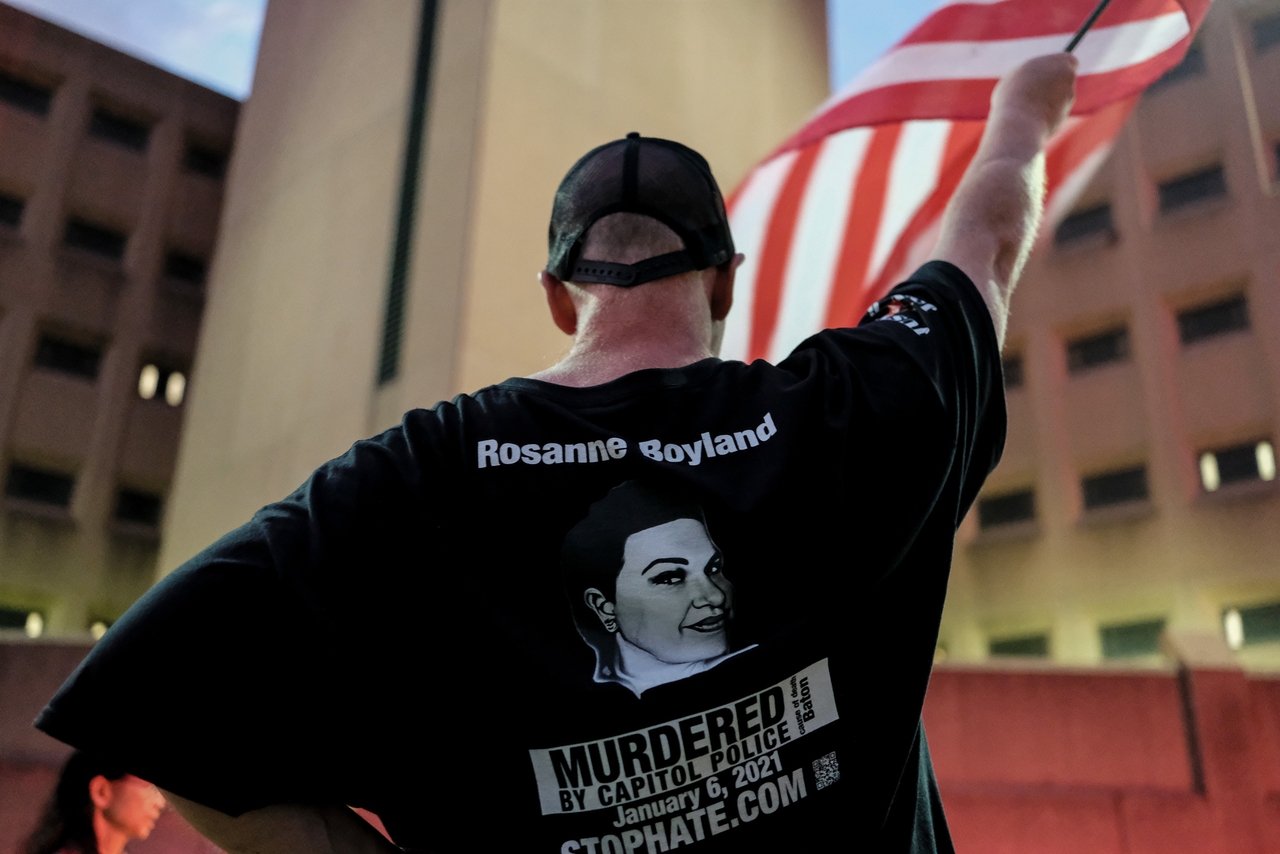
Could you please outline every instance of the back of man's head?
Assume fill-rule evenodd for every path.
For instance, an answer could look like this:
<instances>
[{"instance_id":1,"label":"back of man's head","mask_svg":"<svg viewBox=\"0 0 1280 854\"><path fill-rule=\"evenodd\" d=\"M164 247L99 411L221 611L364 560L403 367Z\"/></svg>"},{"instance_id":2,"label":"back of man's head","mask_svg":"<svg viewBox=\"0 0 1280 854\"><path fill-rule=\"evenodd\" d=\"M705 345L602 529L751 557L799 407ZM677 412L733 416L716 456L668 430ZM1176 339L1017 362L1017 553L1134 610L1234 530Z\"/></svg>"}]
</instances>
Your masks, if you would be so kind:
<instances>
[{"instance_id":1,"label":"back of man's head","mask_svg":"<svg viewBox=\"0 0 1280 854\"><path fill-rule=\"evenodd\" d=\"M733 258L733 244L722 196L707 163L698 153L679 143L632 134L589 151L569 170L556 192L549 230L548 272L562 281L605 284L626 288L674 275L724 265Z\"/></svg>"}]
</instances>

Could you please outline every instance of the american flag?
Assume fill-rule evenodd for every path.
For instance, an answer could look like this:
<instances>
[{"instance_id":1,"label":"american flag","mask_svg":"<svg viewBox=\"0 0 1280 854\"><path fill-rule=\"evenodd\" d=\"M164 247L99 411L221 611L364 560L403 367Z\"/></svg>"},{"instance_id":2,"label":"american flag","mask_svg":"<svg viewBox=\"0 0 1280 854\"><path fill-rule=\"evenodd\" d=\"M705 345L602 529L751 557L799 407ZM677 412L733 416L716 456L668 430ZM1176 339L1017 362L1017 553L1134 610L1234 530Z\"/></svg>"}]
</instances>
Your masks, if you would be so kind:
<instances>
[{"instance_id":1,"label":"american flag","mask_svg":"<svg viewBox=\"0 0 1280 854\"><path fill-rule=\"evenodd\" d=\"M747 259L738 272L735 307L727 323L722 349L724 358L782 360L801 340L825 327L855 325L867 307L933 252L943 211L975 153L984 128L991 93L1000 76L1026 60L1062 50L1097 0L975 0L945 3L871 67L830 98L796 134L748 175L727 202L735 243ZM1142 90L1181 60L1212 0L1114 0L1075 51L1081 63L1073 113L1047 147L1048 192L1045 225L1052 226L1066 212L1102 162Z\"/></svg>"}]
</instances>

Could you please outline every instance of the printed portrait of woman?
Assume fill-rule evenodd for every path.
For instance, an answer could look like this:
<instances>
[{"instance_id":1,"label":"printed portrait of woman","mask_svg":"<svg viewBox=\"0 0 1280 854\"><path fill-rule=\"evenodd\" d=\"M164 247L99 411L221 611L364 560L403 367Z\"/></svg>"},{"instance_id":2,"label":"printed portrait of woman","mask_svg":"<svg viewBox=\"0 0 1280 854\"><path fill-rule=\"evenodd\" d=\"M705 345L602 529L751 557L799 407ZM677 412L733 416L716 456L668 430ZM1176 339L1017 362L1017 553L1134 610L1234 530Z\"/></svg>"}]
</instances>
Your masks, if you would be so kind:
<instances>
[{"instance_id":1,"label":"printed portrait of woman","mask_svg":"<svg viewBox=\"0 0 1280 854\"><path fill-rule=\"evenodd\" d=\"M586 517L569 531L562 546L561 564L577 630L597 656L595 681L621 683L639 697L647 689L698 674L745 650L732 650L733 585L725 574L724 556L710 536L701 507L655 485L627 480L591 506Z\"/></svg>"}]
</instances>

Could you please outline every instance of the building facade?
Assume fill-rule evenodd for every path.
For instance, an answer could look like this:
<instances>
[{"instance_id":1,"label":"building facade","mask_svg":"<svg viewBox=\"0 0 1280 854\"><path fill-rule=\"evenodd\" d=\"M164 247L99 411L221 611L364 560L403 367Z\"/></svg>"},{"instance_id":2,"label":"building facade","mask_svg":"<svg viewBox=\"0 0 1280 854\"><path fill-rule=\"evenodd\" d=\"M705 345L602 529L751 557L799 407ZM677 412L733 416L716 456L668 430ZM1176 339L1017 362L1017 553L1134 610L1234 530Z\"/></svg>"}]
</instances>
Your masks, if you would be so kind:
<instances>
[{"instance_id":1,"label":"building facade","mask_svg":"<svg viewBox=\"0 0 1280 854\"><path fill-rule=\"evenodd\" d=\"M1162 630L1210 631L1223 635L1247 668L1280 668L1280 482L1276 478L1276 443L1280 436L1280 260L1280 3L1216 2L1186 60L1143 95L1107 161L1071 213L1033 256L1014 299L1005 360L1010 426L1005 456L961 531L941 643L947 657L964 662L1000 655L1049 658L1067 664L1155 662Z\"/></svg>"},{"instance_id":2,"label":"building facade","mask_svg":"<svg viewBox=\"0 0 1280 854\"><path fill-rule=\"evenodd\" d=\"M0 5L0 475L4 482L0 518L0 631L69 635L100 632L151 584L185 407L186 381L193 360L205 295L205 273L217 232L223 177L240 105L235 101L5 5Z\"/></svg>"}]
</instances>

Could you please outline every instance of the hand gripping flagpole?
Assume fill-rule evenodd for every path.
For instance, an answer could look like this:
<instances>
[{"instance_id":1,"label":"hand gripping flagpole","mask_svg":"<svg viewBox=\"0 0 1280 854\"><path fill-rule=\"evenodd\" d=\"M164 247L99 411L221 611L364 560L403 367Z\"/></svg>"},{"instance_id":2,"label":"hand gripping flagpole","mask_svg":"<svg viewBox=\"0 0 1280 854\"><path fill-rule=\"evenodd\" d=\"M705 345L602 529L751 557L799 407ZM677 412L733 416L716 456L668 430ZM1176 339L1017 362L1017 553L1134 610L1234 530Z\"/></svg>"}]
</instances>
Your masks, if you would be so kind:
<instances>
[{"instance_id":1,"label":"hand gripping flagpole","mask_svg":"<svg viewBox=\"0 0 1280 854\"><path fill-rule=\"evenodd\" d=\"M1072 53L1086 34L1095 23L1112 0L1100 0L1099 3L1075 34L1065 49L1065 53Z\"/></svg>"}]
</instances>

